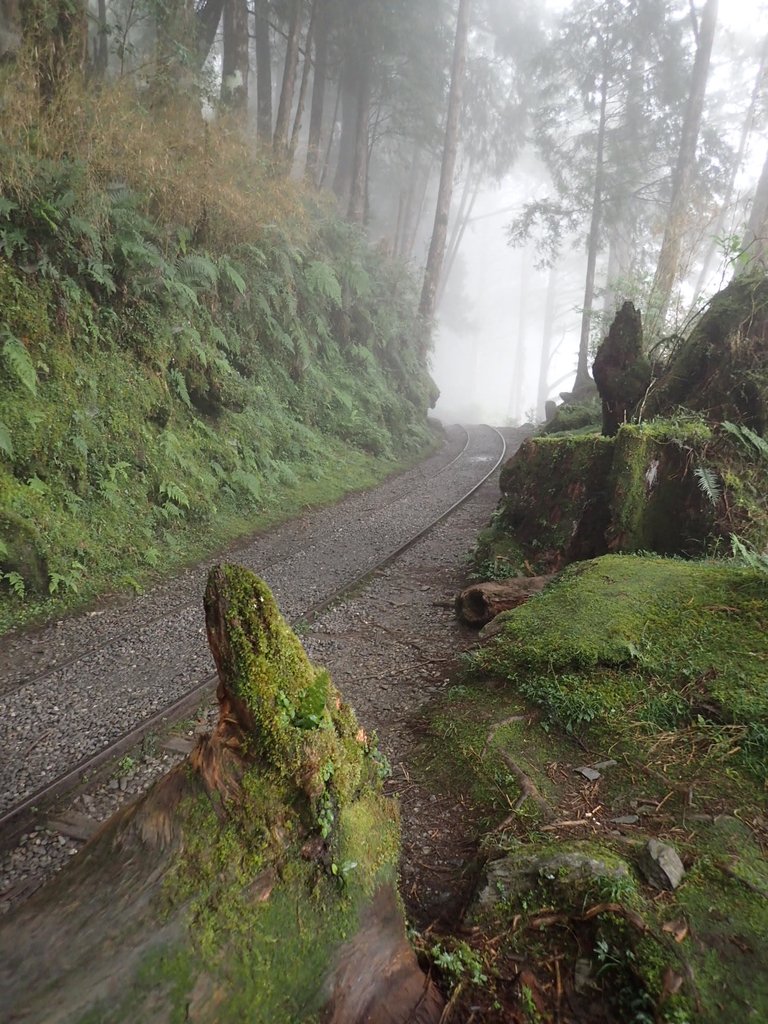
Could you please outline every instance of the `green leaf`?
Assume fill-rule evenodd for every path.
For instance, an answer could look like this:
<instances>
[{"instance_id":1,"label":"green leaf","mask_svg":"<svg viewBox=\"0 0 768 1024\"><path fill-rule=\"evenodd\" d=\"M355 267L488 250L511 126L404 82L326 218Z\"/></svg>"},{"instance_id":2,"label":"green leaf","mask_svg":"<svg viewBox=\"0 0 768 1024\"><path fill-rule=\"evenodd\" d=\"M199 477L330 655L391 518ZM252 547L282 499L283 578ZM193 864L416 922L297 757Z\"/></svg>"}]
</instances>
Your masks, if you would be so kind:
<instances>
[{"instance_id":1,"label":"green leaf","mask_svg":"<svg viewBox=\"0 0 768 1024\"><path fill-rule=\"evenodd\" d=\"M33 396L37 396L37 387L38 381L36 369L24 344L10 333L4 326L5 339L3 350L3 357L7 368L17 379Z\"/></svg>"},{"instance_id":2,"label":"green leaf","mask_svg":"<svg viewBox=\"0 0 768 1024\"><path fill-rule=\"evenodd\" d=\"M223 257L219 260L218 267L220 278L232 285L241 296L245 294L246 288L246 281L242 275L226 257Z\"/></svg>"},{"instance_id":3,"label":"green leaf","mask_svg":"<svg viewBox=\"0 0 768 1024\"><path fill-rule=\"evenodd\" d=\"M14 451L10 432L6 425L0 421L0 451L9 459L13 459Z\"/></svg>"},{"instance_id":4,"label":"green leaf","mask_svg":"<svg viewBox=\"0 0 768 1024\"><path fill-rule=\"evenodd\" d=\"M182 508L190 508L190 503L189 498L184 490L177 484L171 481L161 483L159 489L161 494L176 505Z\"/></svg>"},{"instance_id":5,"label":"green leaf","mask_svg":"<svg viewBox=\"0 0 768 1024\"><path fill-rule=\"evenodd\" d=\"M717 473L708 467L704 466L699 466L693 471L701 491L713 507L717 507L722 496L722 486Z\"/></svg>"},{"instance_id":6,"label":"green leaf","mask_svg":"<svg viewBox=\"0 0 768 1024\"><path fill-rule=\"evenodd\" d=\"M187 388L186 382L182 373L176 369L169 369L168 375L176 394L186 407L192 409L192 403Z\"/></svg>"}]
</instances>

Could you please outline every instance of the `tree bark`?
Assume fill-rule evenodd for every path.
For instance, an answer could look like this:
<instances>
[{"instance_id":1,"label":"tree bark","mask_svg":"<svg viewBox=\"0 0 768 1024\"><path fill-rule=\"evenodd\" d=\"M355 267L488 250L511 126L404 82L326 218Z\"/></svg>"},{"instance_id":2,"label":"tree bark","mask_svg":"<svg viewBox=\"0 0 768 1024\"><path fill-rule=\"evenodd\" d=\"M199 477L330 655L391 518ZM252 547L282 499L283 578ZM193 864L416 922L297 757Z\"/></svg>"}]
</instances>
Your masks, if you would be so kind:
<instances>
[{"instance_id":1,"label":"tree bark","mask_svg":"<svg viewBox=\"0 0 768 1024\"><path fill-rule=\"evenodd\" d=\"M223 44L221 98L222 103L244 120L247 109L248 95L249 60L248 12L247 0L224 0L223 13Z\"/></svg>"},{"instance_id":2,"label":"tree bark","mask_svg":"<svg viewBox=\"0 0 768 1024\"><path fill-rule=\"evenodd\" d=\"M341 204L345 203L350 195L354 165L358 119L363 71L358 54L348 54L342 68L340 85L341 91L341 125L336 168L333 183L333 190Z\"/></svg>"},{"instance_id":3,"label":"tree bark","mask_svg":"<svg viewBox=\"0 0 768 1024\"><path fill-rule=\"evenodd\" d=\"M587 267L576 377L573 388L575 393L589 386L591 380L588 367L590 332L595 290L595 276L602 218L605 171L605 156L606 119L608 87L607 75L603 73L600 91L600 108L597 140L594 188L591 218L587 249Z\"/></svg>"},{"instance_id":4,"label":"tree bark","mask_svg":"<svg viewBox=\"0 0 768 1024\"><path fill-rule=\"evenodd\" d=\"M458 213L447 249L447 255L444 268L438 289L437 307L438 309L446 290L465 233L472 216L473 209L479 194L482 179L479 173L473 180L471 176L471 167L467 173L467 178Z\"/></svg>"},{"instance_id":5,"label":"tree bark","mask_svg":"<svg viewBox=\"0 0 768 1024\"><path fill-rule=\"evenodd\" d=\"M733 197L737 175L743 163L749 138L752 132L758 103L765 88L765 78L768 71L768 36L763 43L759 67L746 116L743 123L736 157L731 168L722 204L713 228L694 294L694 307L707 281L711 265L718 245L722 237L726 219Z\"/></svg>"},{"instance_id":6,"label":"tree bark","mask_svg":"<svg viewBox=\"0 0 768 1024\"><path fill-rule=\"evenodd\" d=\"M311 53L314 37L318 5L319 0L312 0L309 22L305 41L304 58L297 105L289 147L289 162L292 166L296 151L301 128L310 72L312 65Z\"/></svg>"},{"instance_id":7,"label":"tree bark","mask_svg":"<svg viewBox=\"0 0 768 1024\"><path fill-rule=\"evenodd\" d=\"M97 78L101 79L105 77L108 68L109 50L108 43L109 39L106 0L98 0L97 9L97 26L93 64L93 69Z\"/></svg>"},{"instance_id":8,"label":"tree bark","mask_svg":"<svg viewBox=\"0 0 768 1024\"><path fill-rule=\"evenodd\" d=\"M355 127L355 134L348 214L348 219L355 223L364 223L367 201L368 166L369 150L368 142L371 90L371 69L369 61L364 61L361 68Z\"/></svg>"},{"instance_id":9,"label":"tree bark","mask_svg":"<svg viewBox=\"0 0 768 1024\"><path fill-rule=\"evenodd\" d=\"M292 0L291 13L281 89L273 139L273 145L276 155L283 160L288 156L288 133L296 81L303 10L303 0Z\"/></svg>"},{"instance_id":10,"label":"tree bark","mask_svg":"<svg viewBox=\"0 0 768 1024\"><path fill-rule=\"evenodd\" d=\"M87 55L87 28L86 7L83 0L27 0L21 7L21 19L22 39L32 56L40 99L44 105L51 104L67 75L82 73Z\"/></svg>"},{"instance_id":11,"label":"tree bark","mask_svg":"<svg viewBox=\"0 0 768 1024\"><path fill-rule=\"evenodd\" d=\"M555 307L558 277L556 268L553 264L549 271L546 295L541 348L539 360L539 369L537 393L537 419L542 422L546 416L545 406L549 395L549 385L548 380L551 355L552 338L554 327Z\"/></svg>"},{"instance_id":12,"label":"tree bark","mask_svg":"<svg viewBox=\"0 0 768 1024\"><path fill-rule=\"evenodd\" d=\"M453 182L459 139L459 133L468 40L471 0L459 0L451 77L441 171L434 225L426 265L419 311L423 320L432 320L435 311L437 292L443 263L453 188Z\"/></svg>"},{"instance_id":13,"label":"tree bark","mask_svg":"<svg viewBox=\"0 0 768 1024\"><path fill-rule=\"evenodd\" d=\"M224 4L224 0L205 0L205 4L197 10L197 17L198 64L201 69L209 56L221 21Z\"/></svg>"},{"instance_id":14,"label":"tree bark","mask_svg":"<svg viewBox=\"0 0 768 1024\"><path fill-rule=\"evenodd\" d=\"M314 184L317 184L320 159L326 83L328 70L328 6L322 2L318 5L315 0L315 17L316 21L315 34L315 58L306 164L306 178Z\"/></svg>"},{"instance_id":15,"label":"tree bark","mask_svg":"<svg viewBox=\"0 0 768 1024\"><path fill-rule=\"evenodd\" d=\"M254 6L255 16L255 38L257 81L257 137L262 144L271 146L273 113L272 102L272 73L270 28L267 13L267 0L255 0Z\"/></svg>"},{"instance_id":16,"label":"tree bark","mask_svg":"<svg viewBox=\"0 0 768 1024\"><path fill-rule=\"evenodd\" d=\"M743 243L743 248L746 258L737 270L739 274L754 270L759 266L765 266L768 253L768 156L767 154L755 193Z\"/></svg>"},{"instance_id":17,"label":"tree bark","mask_svg":"<svg viewBox=\"0 0 768 1024\"><path fill-rule=\"evenodd\" d=\"M717 22L718 0L706 0L702 14L697 48L676 166L672 180L672 194L661 248L652 288L650 304L651 322L649 326L652 335L663 330L672 293L678 273L683 238L692 188L696 175L696 151L702 117L712 49Z\"/></svg>"}]
</instances>

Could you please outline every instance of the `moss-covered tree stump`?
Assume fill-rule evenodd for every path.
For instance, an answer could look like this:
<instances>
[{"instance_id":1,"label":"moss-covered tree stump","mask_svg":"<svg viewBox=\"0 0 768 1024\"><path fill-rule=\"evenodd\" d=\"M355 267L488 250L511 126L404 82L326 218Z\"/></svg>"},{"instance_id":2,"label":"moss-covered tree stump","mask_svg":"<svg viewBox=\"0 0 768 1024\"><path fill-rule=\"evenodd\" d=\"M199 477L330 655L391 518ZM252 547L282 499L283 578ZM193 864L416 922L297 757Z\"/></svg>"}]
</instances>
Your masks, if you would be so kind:
<instances>
[{"instance_id":1,"label":"moss-covered tree stump","mask_svg":"<svg viewBox=\"0 0 768 1024\"><path fill-rule=\"evenodd\" d=\"M406 939L395 887L399 842L397 808L381 794L377 754L325 672L315 669L281 616L267 586L243 568L222 565L211 572L205 597L208 636L218 671L219 721L186 760L137 802L119 811L59 876L3 922L0 932L0 982L5 1012L12 1021L116 1021L281 1022L436 1021L441 1013L441 998L421 972Z\"/></svg>"}]
</instances>

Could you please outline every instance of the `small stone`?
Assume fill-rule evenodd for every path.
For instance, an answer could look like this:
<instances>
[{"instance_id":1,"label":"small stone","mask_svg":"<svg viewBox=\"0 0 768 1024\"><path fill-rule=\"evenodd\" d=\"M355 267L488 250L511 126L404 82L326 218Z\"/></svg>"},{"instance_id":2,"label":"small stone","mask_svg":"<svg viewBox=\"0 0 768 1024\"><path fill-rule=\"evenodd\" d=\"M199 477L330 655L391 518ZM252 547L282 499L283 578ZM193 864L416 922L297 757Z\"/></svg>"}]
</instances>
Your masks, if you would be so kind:
<instances>
[{"instance_id":1,"label":"small stone","mask_svg":"<svg viewBox=\"0 0 768 1024\"><path fill-rule=\"evenodd\" d=\"M671 845L663 843L656 839L650 839L641 854L639 868L649 883L656 888L673 890L678 887L685 873L684 867L676 850Z\"/></svg>"},{"instance_id":2,"label":"small stone","mask_svg":"<svg viewBox=\"0 0 768 1024\"><path fill-rule=\"evenodd\" d=\"M117 790L119 786L118 780L114 778L109 780L108 787L113 790Z\"/></svg>"},{"instance_id":3,"label":"small stone","mask_svg":"<svg viewBox=\"0 0 768 1024\"><path fill-rule=\"evenodd\" d=\"M595 781L601 778L601 773L590 767L586 766L582 766L574 769L574 772L580 774L588 780L591 781Z\"/></svg>"},{"instance_id":4,"label":"small stone","mask_svg":"<svg viewBox=\"0 0 768 1024\"><path fill-rule=\"evenodd\" d=\"M633 825L639 823L639 816L634 814L629 814L616 817L610 819L611 823L622 825Z\"/></svg>"}]
</instances>

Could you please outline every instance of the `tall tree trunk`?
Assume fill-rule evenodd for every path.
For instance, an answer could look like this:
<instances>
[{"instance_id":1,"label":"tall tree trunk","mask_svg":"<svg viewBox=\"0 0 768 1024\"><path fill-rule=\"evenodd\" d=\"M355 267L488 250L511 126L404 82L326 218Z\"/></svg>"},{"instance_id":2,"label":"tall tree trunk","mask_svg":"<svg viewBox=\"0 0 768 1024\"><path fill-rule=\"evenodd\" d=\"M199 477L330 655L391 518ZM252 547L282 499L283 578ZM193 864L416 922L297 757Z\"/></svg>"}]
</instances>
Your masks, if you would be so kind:
<instances>
[{"instance_id":1,"label":"tall tree trunk","mask_svg":"<svg viewBox=\"0 0 768 1024\"><path fill-rule=\"evenodd\" d=\"M558 278L556 266L550 268L548 279L546 295L541 348L540 352L537 394L537 419L542 422L545 418L545 407L549 394L549 387L548 380L554 322Z\"/></svg>"},{"instance_id":2,"label":"tall tree trunk","mask_svg":"<svg viewBox=\"0 0 768 1024\"><path fill-rule=\"evenodd\" d=\"M712 49L717 21L718 0L706 0L699 29L697 48L676 166L672 180L672 195L651 294L651 322L649 326L651 334L663 329L673 288L678 274L680 256L688 206L696 173L696 151L702 117Z\"/></svg>"},{"instance_id":3,"label":"tall tree trunk","mask_svg":"<svg viewBox=\"0 0 768 1024\"><path fill-rule=\"evenodd\" d=\"M246 113L248 98L249 53L248 14L247 0L224 0L223 15L223 48L221 94L222 103L244 119Z\"/></svg>"},{"instance_id":4,"label":"tall tree trunk","mask_svg":"<svg viewBox=\"0 0 768 1024\"><path fill-rule=\"evenodd\" d=\"M204 4L197 9L198 66L202 68L208 58L217 34L224 6L224 0L205 0Z\"/></svg>"},{"instance_id":5,"label":"tall tree trunk","mask_svg":"<svg viewBox=\"0 0 768 1024\"><path fill-rule=\"evenodd\" d=\"M328 141L320 177L319 187L323 188L327 178L331 164L331 157L335 139L336 129L341 101L342 91L342 79L340 75L336 93L335 103L328 136Z\"/></svg>"},{"instance_id":6,"label":"tall tree trunk","mask_svg":"<svg viewBox=\"0 0 768 1024\"><path fill-rule=\"evenodd\" d=\"M303 67L296 110L289 147L289 161L291 165L294 160L301 128L312 61L311 56L319 0L312 0L310 16L305 43Z\"/></svg>"},{"instance_id":7,"label":"tall tree trunk","mask_svg":"<svg viewBox=\"0 0 768 1024\"><path fill-rule=\"evenodd\" d=\"M399 229L396 233L394 249L395 254L403 256L405 252L406 239L409 235L417 184L419 177L419 170L421 151L418 141L414 147L405 194L401 190L402 208L402 214Z\"/></svg>"},{"instance_id":8,"label":"tall tree trunk","mask_svg":"<svg viewBox=\"0 0 768 1024\"><path fill-rule=\"evenodd\" d=\"M441 172L433 231L426 266L419 310L421 317L428 321L434 316L437 292L444 257L448 224L453 188L453 182L459 138L459 130L465 71L471 0L459 0L456 31Z\"/></svg>"},{"instance_id":9,"label":"tall tree trunk","mask_svg":"<svg viewBox=\"0 0 768 1024\"><path fill-rule=\"evenodd\" d=\"M405 242L405 247L402 254L405 259L410 259L413 254L420 226L424 213L429 183L432 176L433 161L429 161L422 169L418 193L418 200L415 213L411 220L410 230Z\"/></svg>"},{"instance_id":10,"label":"tall tree trunk","mask_svg":"<svg viewBox=\"0 0 768 1024\"><path fill-rule=\"evenodd\" d=\"M21 17L22 39L32 56L40 98L46 106L53 100L63 81L69 74L83 72L87 53L87 27L86 8L84 0L26 0L21 5Z\"/></svg>"},{"instance_id":11,"label":"tall tree trunk","mask_svg":"<svg viewBox=\"0 0 768 1024\"><path fill-rule=\"evenodd\" d=\"M596 149L596 155L594 189L590 226L587 249L587 267L576 377L573 388L576 393L589 384L591 379L589 374L588 363L590 332L595 290L595 276L602 217L605 170L605 148L608 81L605 72L601 80L599 122Z\"/></svg>"},{"instance_id":12,"label":"tall tree trunk","mask_svg":"<svg viewBox=\"0 0 768 1024\"><path fill-rule=\"evenodd\" d=\"M281 89L272 146L279 158L285 158L288 154L288 133L296 80L303 9L303 0L292 0L291 13Z\"/></svg>"},{"instance_id":13,"label":"tall tree trunk","mask_svg":"<svg viewBox=\"0 0 768 1024\"><path fill-rule=\"evenodd\" d=\"M522 419L522 397L526 356L525 342L528 313L528 298L530 286L530 265L528 255L523 248L521 255L517 310L517 336L515 345L509 408L509 413L512 419Z\"/></svg>"},{"instance_id":14,"label":"tall tree trunk","mask_svg":"<svg viewBox=\"0 0 768 1024\"><path fill-rule=\"evenodd\" d=\"M328 9L327 4L315 1L314 16L316 21L315 30L315 57L309 131L306 162L306 178L314 184L317 184L320 157L325 94L328 66Z\"/></svg>"},{"instance_id":15,"label":"tall tree trunk","mask_svg":"<svg viewBox=\"0 0 768 1024\"><path fill-rule=\"evenodd\" d=\"M737 176L745 157L748 141L752 131L758 102L765 89L765 79L768 72L768 36L763 44L758 72L746 116L742 128L737 154L731 168L721 208L712 230L710 240L696 286L694 297L694 307L707 281L711 265L718 245L722 237L727 215L733 198Z\"/></svg>"},{"instance_id":16,"label":"tall tree trunk","mask_svg":"<svg viewBox=\"0 0 768 1024\"><path fill-rule=\"evenodd\" d=\"M333 190L342 205L350 194L354 168L355 148L357 137L357 129L363 71L359 55L354 53L347 56L341 71L341 127L336 168L333 184Z\"/></svg>"},{"instance_id":17,"label":"tall tree trunk","mask_svg":"<svg viewBox=\"0 0 768 1024\"><path fill-rule=\"evenodd\" d=\"M368 159L369 153L368 142L371 90L371 70L370 61L364 60L360 69L359 90L357 98L357 110L348 214L348 219L356 223L361 223L365 220L368 176Z\"/></svg>"},{"instance_id":18,"label":"tall tree trunk","mask_svg":"<svg viewBox=\"0 0 768 1024\"><path fill-rule=\"evenodd\" d=\"M97 78L103 79L107 73L109 54L109 29L107 17L107 7L106 0L98 0L97 9L97 26L94 52L93 69Z\"/></svg>"},{"instance_id":19,"label":"tall tree trunk","mask_svg":"<svg viewBox=\"0 0 768 1024\"><path fill-rule=\"evenodd\" d=\"M765 265L768 254L768 156L767 154L755 193L743 243L743 248L747 257L738 270L739 274L752 270L760 264Z\"/></svg>"},{"instance_id":20,"label":"tall tree trunk","mask_svg":"<svg viewBox=\"0 0 768 1024\"><path fill-rule=\"evenodd\" d=\"M172 94L178 97L190 97L193 82L192 65L188 55L195 53L197 45L197 26L193 0L165 0L165 2L155 5L157 33L156 71L153 91L155 99L161 102Z\"/></svg>"},{"instance_id":21,"label":"tall tree trunk","mask_svg":"<svg viewBox=\"0 0 768 1024\"><path fill-rule=\"evenodd\" d=\"M273 118L272 97L272 81L271 42L267 0L255 0L254 6L255 16L254 26L257 75L257 137L262 144L269 145L272 140L272 122Z\"/></svg>"},{"instance_id":22,"label":"tall tree trunk","mask_svg":"<svg viewBox=\"0 0 768 1024\"><path fill-rule=\"evenodd\" d=\"M468 173L468 178L457 218L448 247L447 257L438 290L437 307L441 303L454 266L467 227L471 219L473 210L480 190L481 180L479 175L475 178L470 192L470 178Z\"/></svg>"}]
</instances>

